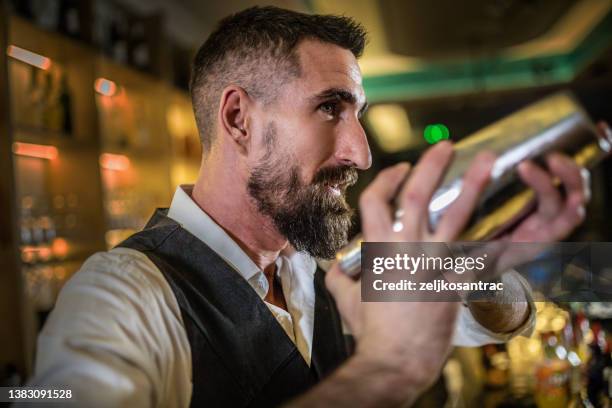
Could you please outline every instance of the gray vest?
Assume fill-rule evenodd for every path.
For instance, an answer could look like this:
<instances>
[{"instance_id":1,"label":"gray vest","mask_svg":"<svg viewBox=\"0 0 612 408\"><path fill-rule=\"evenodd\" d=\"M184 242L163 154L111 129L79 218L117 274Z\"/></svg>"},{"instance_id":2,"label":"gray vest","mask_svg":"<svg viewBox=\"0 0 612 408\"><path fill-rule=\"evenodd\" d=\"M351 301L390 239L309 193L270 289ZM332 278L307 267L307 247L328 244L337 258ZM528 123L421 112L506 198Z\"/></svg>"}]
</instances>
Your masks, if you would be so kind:
<instances>
[{"instance_id":1,"label":"gray vest","mask_svg":"<svg viewBox=\"0 0 612 408\"><path fill-rule=\"evenodd\" d=\"M315 297L315 313L313 347L310 367L261 299L244 278L204 243L167 216L167 210L156 211L144 230L135 234L118 246L142 251L161 271L171 287L179 305L191 348L193 392L191 406L206 407L244 407L277 406L304 392L321 380L348 357L352 347L351 341L343 336L340 318L333 299L324 287L324 271L318 268L314 279Z\"/></svg>"}]
</instances>

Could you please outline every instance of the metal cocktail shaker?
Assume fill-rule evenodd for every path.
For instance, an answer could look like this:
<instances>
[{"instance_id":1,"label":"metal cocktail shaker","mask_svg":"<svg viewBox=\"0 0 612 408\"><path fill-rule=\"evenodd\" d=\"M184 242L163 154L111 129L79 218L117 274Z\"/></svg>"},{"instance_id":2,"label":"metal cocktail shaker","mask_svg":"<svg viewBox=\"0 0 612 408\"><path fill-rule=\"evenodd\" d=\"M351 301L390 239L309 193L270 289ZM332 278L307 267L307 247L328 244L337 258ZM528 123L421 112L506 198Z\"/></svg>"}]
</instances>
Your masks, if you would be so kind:
<instances>
[{"instance_id":1,"label":"metal cocktail shaker","mask_svg":"<svg viewBox=\"0 0 612 408\"><path fill-rule=\"evenodd\" d=\"M463 176L478 152L485 150L492 151L498 156L492 170L490 183L483 193L468 227L458 240L463 241L482 241L490 239L510 229L535 207L534 193L521 182L515 168L522 161L528 159L537 160L547 153L554 151L562 152L570 156L582 167L592 168L612 151L612 135L601 136L584 110L571 94L563 92L550 96L490 125L455 144L453 161L449 166L443 180L429 203L429 222L433 231L447 209L460 194ZM361 236L357 236L335 256L346 275L355 276L361 272ZM400 216L396 210L396 219Z\"/></svg>"}]
</instances>

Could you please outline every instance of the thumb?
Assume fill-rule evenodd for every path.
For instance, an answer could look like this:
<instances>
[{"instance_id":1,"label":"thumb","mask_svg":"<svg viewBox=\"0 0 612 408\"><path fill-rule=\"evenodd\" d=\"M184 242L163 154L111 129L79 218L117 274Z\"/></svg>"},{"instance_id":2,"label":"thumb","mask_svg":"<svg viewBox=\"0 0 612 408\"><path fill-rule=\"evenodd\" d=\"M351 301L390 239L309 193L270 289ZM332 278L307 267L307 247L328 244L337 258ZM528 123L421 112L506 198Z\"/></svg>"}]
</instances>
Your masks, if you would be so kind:
<instances>
[{"instance_id":1,"label":"thumb","mask_svg":"<svg viewBox=\"0 0 612 408\"><path fill-rule=\"evenodd\" d=\"M333 265L326 274L325 279L325 283L327 288L337 302L341 299L343 294L348 294L357 282L343 273L338 263L334 263Z\"/></svg>"}]
</instances>

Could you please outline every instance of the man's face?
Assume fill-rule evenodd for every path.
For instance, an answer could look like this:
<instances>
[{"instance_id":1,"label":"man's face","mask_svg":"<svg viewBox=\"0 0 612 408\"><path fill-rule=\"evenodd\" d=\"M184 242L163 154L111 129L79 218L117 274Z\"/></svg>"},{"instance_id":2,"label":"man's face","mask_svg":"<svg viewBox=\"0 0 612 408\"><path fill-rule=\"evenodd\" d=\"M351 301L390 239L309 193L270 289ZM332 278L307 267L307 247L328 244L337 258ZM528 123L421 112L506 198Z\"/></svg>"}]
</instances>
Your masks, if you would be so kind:
<instances>
[{"instance_id":1,"label":"man's face","mask_svg":"<svg viewBox=\"0 0 612 408\"><path fill-rule=\"evenodd\" d=\"M358 65L351 52L336 46L315 41L304 41L298 48L302 74L278 91L277 99L261 110L260 146L253 162L247 188L261 212L271 217L277 228L295 248L322 258L332 258L337 250L346 243L353 213L345 199L346 188L357 181L357 169L367 169L371 163L371 156L365 133L358 120L365 107L365 98Z\"/></svg>"}]
</instances>

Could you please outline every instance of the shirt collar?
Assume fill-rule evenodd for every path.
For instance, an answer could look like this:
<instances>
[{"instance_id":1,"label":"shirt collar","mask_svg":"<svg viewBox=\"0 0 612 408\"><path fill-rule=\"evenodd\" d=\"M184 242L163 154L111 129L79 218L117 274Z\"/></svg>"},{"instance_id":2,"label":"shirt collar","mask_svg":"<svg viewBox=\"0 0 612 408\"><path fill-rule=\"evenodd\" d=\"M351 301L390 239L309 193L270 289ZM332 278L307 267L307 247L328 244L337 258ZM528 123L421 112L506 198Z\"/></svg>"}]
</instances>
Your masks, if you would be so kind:
<instances>
[{"instance_id":1,"label":"shirt collar","mask_svg":"<svg viewBox=\"0 0 612 408\"><path fill-rule=\"evenodd\" d=\"M180 224L183 228L202 241L225 260L229 264L249 283L262 299L266 296L269 288L268 282L263 273L253 261L227 233L203 210L197 205L191 197L193 185L180 185L176 190L167 216ZM280 276L285 270L294 271L309 271L312 278L316 269L316 260L305 253L297 252L290 246L281 252L281 256L276 260L277 270Z\"/></svg>"},{"instance_id":2,"label":"shirt collar","mask_svg":"<svg viewBox=\"0 0 612 408\"><path fill-rule=\"evenodd\" d=\"M191 197L193 185L180 185L176 190L170 207L168 212L168 216L180 224L188 231L206 244L232 266L248 281L261 271L253 261L227 233L203 210L195 203Z\"/></svg>"}]
</instances>

